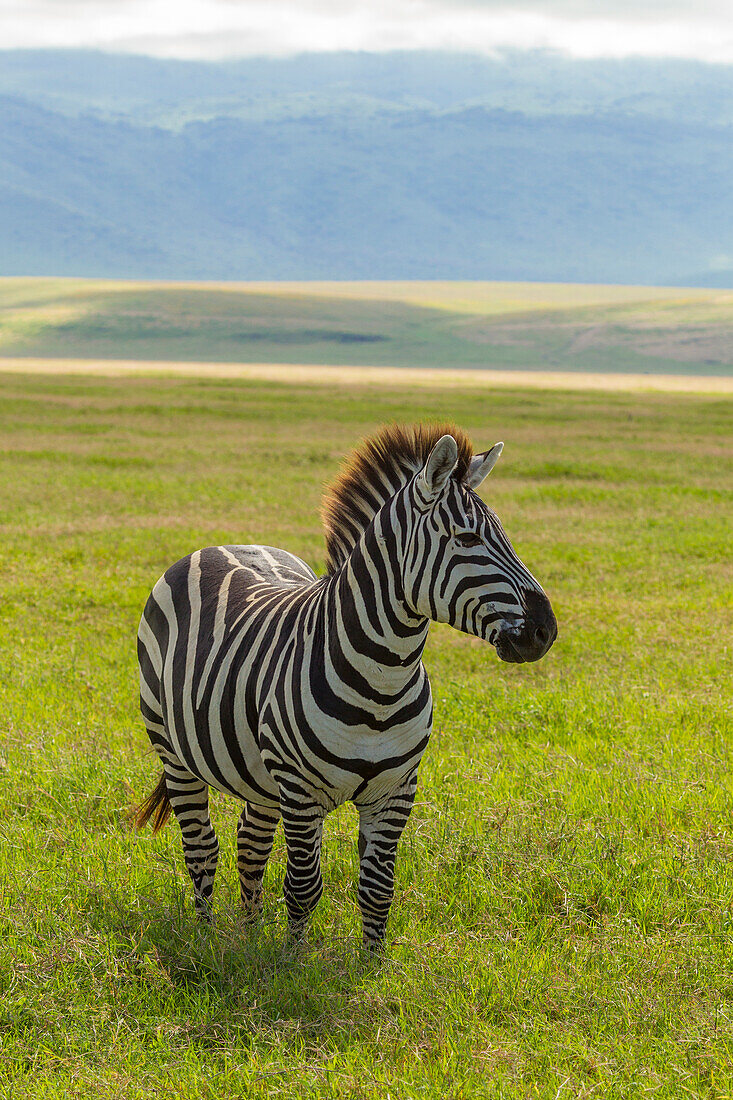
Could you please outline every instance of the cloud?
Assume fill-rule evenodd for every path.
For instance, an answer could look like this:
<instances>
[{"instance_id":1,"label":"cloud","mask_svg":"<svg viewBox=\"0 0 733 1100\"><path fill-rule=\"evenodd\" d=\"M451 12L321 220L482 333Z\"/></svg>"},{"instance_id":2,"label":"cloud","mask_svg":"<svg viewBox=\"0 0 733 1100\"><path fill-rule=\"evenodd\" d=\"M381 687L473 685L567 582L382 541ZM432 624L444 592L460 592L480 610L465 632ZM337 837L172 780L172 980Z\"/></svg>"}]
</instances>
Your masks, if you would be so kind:
<instances>
[{"instance_id":1,"label":"cloud","mask_svg":"<svg viewBox=\"0 0 733 1100\"><path fill-rule=\"evenodd\" d=\"M4 0L0 17L0 41L6 47L93 47L174 57L219 57L261 54L281 55L310 50L454 49L491 53L506 47L559 49L583 57L631 55L697 57L707 60L733 62L733 28L728 0L646 0L642 5L635 0L279 0Z\"/></svg>"},{"instance_id":2,"label":"cloud","mask_svg":"<svg viewBox=\"0 0 733 1100\"><path fill-rule=\"evenodd\" d=\"M519 0L515 4L504 0L438 0L439 6L452 9L465 9L497 11L520 10L544 14L556 17L601 18L610 20L630 17L647 18L651 20L706 15L714 17L730 18L730 0L700 0L696 3L686 0L633 0Z\"/></svg>"}]
</instances>

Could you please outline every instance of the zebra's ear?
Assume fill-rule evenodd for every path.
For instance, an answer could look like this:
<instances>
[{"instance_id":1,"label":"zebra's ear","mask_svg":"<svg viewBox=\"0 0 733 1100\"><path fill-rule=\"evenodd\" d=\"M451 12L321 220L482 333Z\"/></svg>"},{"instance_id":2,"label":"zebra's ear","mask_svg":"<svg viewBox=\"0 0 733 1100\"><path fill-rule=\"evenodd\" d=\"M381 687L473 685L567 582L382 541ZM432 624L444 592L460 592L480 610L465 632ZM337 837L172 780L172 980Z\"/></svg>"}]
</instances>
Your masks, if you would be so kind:
<instances>
[{"instance_id":1,"label":"zebra's ear","mask_svg":"<svg viewBox=\"0 0 733 1100\"><path fill-rule=\"evenodd\" d=\"M456 466L458 461L458 448L455 439L447 433L439 439L432 449L425 465L419 476L419 481L424 492L429 496L437 495L442 491Z\"/></svg>"},{"instance_id":2,"label":"zebra's ear","mask_svg":"<svg viewBox=\"0 0 733 1100\"><path fill-rule=\"evenodd\" d=\"M470 462L469 467L464 483L471 489L477 489L491 471L502 453L503 447L503 442L499 442L485 452L474 455Z\"/></svg>"}]
</instances>

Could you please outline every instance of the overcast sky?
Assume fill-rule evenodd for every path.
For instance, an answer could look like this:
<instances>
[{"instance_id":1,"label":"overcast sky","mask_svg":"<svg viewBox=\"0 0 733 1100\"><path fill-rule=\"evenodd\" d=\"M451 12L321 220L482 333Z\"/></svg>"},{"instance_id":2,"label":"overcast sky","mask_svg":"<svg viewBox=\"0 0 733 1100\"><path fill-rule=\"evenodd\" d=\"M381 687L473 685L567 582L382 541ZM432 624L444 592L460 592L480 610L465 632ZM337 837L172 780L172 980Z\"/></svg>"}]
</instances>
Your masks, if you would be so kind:
<instances>
[{"instance_id":1,"label":"overcast sky","mask_svg":"<svg viewBox=\"0 0 733 1100\"><path fill-rule=\"evenodd\" d=\"M489 52L504 47L561 49L581 57L638 55L688 57L733 63L733 0L447 0L0 0L0 48L33 47L96 47L172 57L213 58L259 54L281 55L306 50L362 49L369 50L432 48Z\"/></svg>"}]
</instances>

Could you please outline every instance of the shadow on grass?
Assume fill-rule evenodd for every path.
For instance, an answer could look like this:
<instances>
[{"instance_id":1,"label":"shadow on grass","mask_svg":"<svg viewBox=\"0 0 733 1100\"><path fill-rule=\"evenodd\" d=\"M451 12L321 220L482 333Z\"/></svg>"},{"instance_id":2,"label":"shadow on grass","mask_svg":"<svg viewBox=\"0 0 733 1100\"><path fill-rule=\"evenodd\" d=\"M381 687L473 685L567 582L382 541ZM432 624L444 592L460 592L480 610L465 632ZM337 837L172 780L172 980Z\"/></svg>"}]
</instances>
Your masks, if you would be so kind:
<instances>
[{"instance_id":1,"label":"shadow on grass","mask_svg":"<svg viewBox=\"0 0 733 1100\"><path fill-rule=\"evenodd\" d=\"M356 934L336 939L311 926L302 942L289 941L279 899L271 890L261 919L248 926L228 889L222 889L211 926L195 918L188 882L171 865L164 896L140 895L137 907L131 908L108 880L90 893L86 916L91 928L114 946L115 967L122 979L119 995L133 1006L143 991L171 1018L185 1018L189 1042L218 1048L224 1043L247 1044L255 1033L280 1044L317 1045L337 1050L373 1036L379 1025L374 1003L385 996L377 991L391 970L389 956L365 953Z\"/></svg>"}]
</instances>

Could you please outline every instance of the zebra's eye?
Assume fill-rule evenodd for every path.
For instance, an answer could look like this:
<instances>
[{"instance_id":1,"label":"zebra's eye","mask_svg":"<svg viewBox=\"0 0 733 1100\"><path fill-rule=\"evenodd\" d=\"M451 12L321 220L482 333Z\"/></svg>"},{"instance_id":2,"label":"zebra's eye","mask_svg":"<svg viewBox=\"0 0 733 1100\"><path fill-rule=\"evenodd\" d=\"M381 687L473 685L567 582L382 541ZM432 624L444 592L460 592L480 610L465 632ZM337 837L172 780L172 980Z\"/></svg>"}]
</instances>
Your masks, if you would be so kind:
<instances>
[{"instance_id":1,"label":"zebra's eye","mask_svg":"<svg viewBox=\"0 0 733 1100\"><path fill-rule=\"evenodd\" d=\"M483 541L478 535L473 532L460 532L455 534L455 540L461 547L475 547L481 545Z\"/></svg>"}]
</instances>

